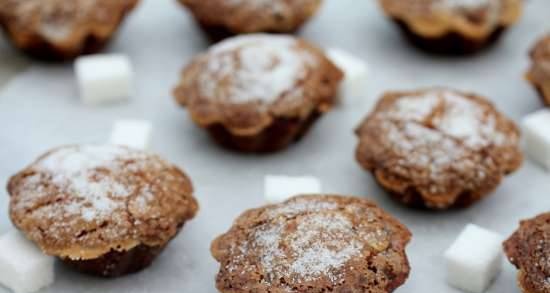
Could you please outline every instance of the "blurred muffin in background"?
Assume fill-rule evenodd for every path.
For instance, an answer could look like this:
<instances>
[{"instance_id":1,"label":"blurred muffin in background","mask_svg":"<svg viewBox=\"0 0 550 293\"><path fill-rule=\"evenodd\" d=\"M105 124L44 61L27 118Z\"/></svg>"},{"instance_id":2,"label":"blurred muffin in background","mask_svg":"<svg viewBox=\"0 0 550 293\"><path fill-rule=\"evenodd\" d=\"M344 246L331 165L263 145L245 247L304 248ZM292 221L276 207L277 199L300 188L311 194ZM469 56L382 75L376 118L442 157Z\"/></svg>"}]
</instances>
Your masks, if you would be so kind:
<instances>
[{"instance_id":1,"label":"blurred muffin in background","mask_svg":"<svg viewBox=\"0 0 550 293\"><path fill-rule=\"evenodd\" d=\"M15 47L36 58L48 60L64 60L71 59L83 54L94 53L102 49L117 30L124 18L137 4L139 0L4 0L0 0L0 24Z\"/></svg>"},{"instance_id":2,"label":"blurred muffin in background","mask_svg":"<svg viewBox=\"0 0 550 293\"><path fill-rule=\"evenodd\" d=\"M449 54L467 54L476 52L495 42L505 30L517 22L521 15L523 7L523 0L379 0L381 5L387 16L394 20L403 31L405 35L414 45L431 52Z\"/></svg>"}]
</instances>

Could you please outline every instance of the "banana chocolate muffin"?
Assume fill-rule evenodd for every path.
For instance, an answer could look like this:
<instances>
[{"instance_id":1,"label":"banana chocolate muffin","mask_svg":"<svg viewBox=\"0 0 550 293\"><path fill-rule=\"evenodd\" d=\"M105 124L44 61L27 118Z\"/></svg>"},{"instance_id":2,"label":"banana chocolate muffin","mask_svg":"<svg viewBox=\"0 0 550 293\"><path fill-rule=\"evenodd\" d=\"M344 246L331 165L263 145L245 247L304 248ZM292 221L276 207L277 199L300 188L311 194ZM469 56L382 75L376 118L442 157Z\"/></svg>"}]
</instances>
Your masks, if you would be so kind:
<instances>
[{"instance_id":1,"label":"banana chocolate muffin","mask_svg":"<svg viewBox=\"0 0 550 293\"><path fill-rule=\"evenodd\" d=\"M322 4L322 0L234 0L230 1L224 0L178 0L188 8L202 28L214 39L220 39L235 34L264 32L273 33L290 33L295 31L314 15Z\"/></svg>"},{"instance_id":2,"label":"banana chocolate muffin","mask_svg":"<svg viewBox=\"0 0 550 293\"><path fill-rule=\"evenodd\" d=\"M217 142L229 148L249 152L266 152L279 150L302 137L313 123L324 113L330 110L337 102L337 92L343 73L325 56L323 51L301 39L283 35L252 34L230 38L214 46L205 53L194 58L184 70L180 82L174 92L177 101L188 109L193 120L200 126L206 129Z\"/></svg>"},{"instance_id":3,"label":"banana chocolate muffin","mask_svg":"<svg viewBox=\"0 0 550 293\"><path fill-rule=\"evenodd\" d=\"M384 95L374 110L362 123L356 131L359 141L355 157L365 169L371 172L382 187L398 200L408 205L436 209L467 206L485 197L499 185L504 176L518 169L522 162L522 156L519 146L520 133L516 125L502 114L487 100L480 96L444 88L432 88L418 91L390 92Z\"/></svg>"},{"instance_id":4,"label":"banana chocolate muffin","mask_svg":"<svg viewBox=\"0 0 550 293\"><path fill-rule=\"evenodd\" d=\"M94 53L102 49L117 29L125 17L137 4L139 0L5 0L0 0L0 24L12 42L14 46L34 57L47 60L62 60L71 59L80 55Z\"/></svg>"},{"instance_id":5,"label":"banana chocolate muffin","mask_svg":"<svg viewBox=\"0 0 550 293\"><path fill-rule=\"evenodd\" d=\"M546 105L550 106L550 34L539 41L536 45L531 52L532 66L527 74L527 78L536 88L539 92L542 98Z\"/></svg>"},{"instance_id":6,"label":"banana chocolate muffin","mask_svg":"<svg viewBox=\"0 0 550 293\"><path fill-rule=\"evenodd\" d=\"M293 198L281 204L271 205L247 211L240 216L229 231L219 237L212 243L211 250L213 256L221 265L217 278L217 289L224 293L245 293L260 292L283 293L291 292L300 293L342 292L359 293L367 292L374 293L392 292L407 280L410 269L405 250L412 235L407 228L372 202L364 199L331 195L305 195Z\"/></svg>"},{"instance_id":7,"label":"banana chocolate muffin","mask_svg":"<svg viewBox=\"0 0 550 293\"><path fill-rule=\"evenodd\" d=\"M523 293L550 293L550 212L539 215L533 219L522 221L519 228L504 244L504 249L511 263L515 265L519 270L518 277L518 284Z\"/></svg>"},{"instance_id":8,"label":"banana chocolate muffin","mask_svg":"<svg viewBox=\"0 0 550 293\"><path fill-rule=\"evenodd\" d=\"M150 265L155 258L177 234L187 220L193 218L199 207L194 197L191 181L181 170L155 155L121 146L101 145L74 145L53 149L10 179L8 185L10 197L10 217L15 226L40 247L46 254L58 257L66 263L82 272L105 277L114 277L136 272Z\"/></svg>"},{"instance_id":9,"label":"banana chocolate muffin","mask_svg":"<svg viewBox=\"0 0 550 293\"><path fill-rule=\"evenodd\" d=\"M432 52L450 54L466 54L475 52L495 42L505 30L517 22L521 15L523 7L523 0L379 0L383 9L388 16L394 20L403 31L405 35L412 43L421 48Z\"/></svg>"}]
</instances>

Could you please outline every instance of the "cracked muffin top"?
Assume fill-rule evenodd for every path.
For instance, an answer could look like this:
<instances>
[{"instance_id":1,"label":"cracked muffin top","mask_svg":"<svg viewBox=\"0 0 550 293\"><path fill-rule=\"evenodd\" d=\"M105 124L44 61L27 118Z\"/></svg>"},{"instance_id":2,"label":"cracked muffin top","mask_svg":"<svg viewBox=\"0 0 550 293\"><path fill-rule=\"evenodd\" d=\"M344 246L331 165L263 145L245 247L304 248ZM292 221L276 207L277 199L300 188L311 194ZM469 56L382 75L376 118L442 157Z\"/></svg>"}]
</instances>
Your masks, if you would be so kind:
<instances>
[{"instance_id":1,"label":"cracked muffin top","mask_svg":"<svg viewBox=\"0 0 550 293\"><path fill-rule=\"evenodd\" d=\"M219 123L235 135L254 135L271 125L275 118L306 118L314 111L327 112L337 101L336 95L340 81L344 74L324 55L323 51L303 40L289 36L260 34L233 37L213 46L205 53L195 57L183 72L181 80L174 93L177 101L188 108L192 118L196 123L204 127Z\"/></svg>"},{"instance_id":2,"label":"cracked muffin top","mask_svg":"<svg viewBox=\"0 0 550 293\"><path fill-rule=\"evenodd\" d=\"M508 27L515 23L521 15L523 2L522 0L379 0L385 12L391 17L405 23L411 30L420 35L426 37L437 37L451 33L458 33L471 38L478 39L482 39L490 36L493 32L502 27Z\"/></svg>"},{"instance_id":3,"label":"cracked muffin top","mask_svg":"<svg viewBox=\"0 0 550 293\"><path fill-rule=\"evenodd\" d=\"M550 33L537 43L531 52L532 65L527 75L528 80L530 80L540 91L543 96L545 101L547 105L550 105Z\"/></svg>"},{"instance_id":4,"label":"cracked muffin top","mask_svg":"<svg viewBox=\"0 0 550 293\"><path fill-rule=\"evenodd\" d=\"M310 293L325 292L391 292L406 281L409 271L409 267L405 252L405 248L411 237L409 230L395 219L366 199L328 195L306 195L293 198L283 203L250 210L241 215L234 223L232 228L213 242L211 249L214 258L222 265L217 278L217 287L222 292L270 292L274 293L293 292L306 292Z\"/></svg>"},{"instance_id":5,"label":"cracked muffin top","mask_svg":"<svg viewBox=\"0 0 550 293\"><path fill-rule=\"evenodd\" d=\"M498 185L503 176L516 170L521 165L522 157L519 147L519 131L515 124L498 111L489 101L479 96L444 88L433 88L423 90L404 92L391 92L384 95L374 110L364 121L356 131L360 141L357 150L357 158L363 167L372 172L381 184L395 194L405 197L411 194L419 195L424 204L431 208L443 209L455 205L461 200L467 200L463 204L467 205L479 199Z\"/></svg>"},{"instance_id":6,"label":"cracked muffin top","mask_svg":"<svg viewBox=\"0 0 550 293\"><path fill-rule=\"evenodd\" d=\"M504 244L504 249L509 259L520 271L518 275L518 282L524 293L550 293L550 212L539 215L533 219L522 221L519 228Z\"/></svg>"},{"instance_id":7,"label":"cracked muffin top","mask_svg":"<svg viewBox=\"0 0 550 293\"><path fill-rule=\"evenodd\" d=\"M189 178L179 169L154 155L120 146L104 145L81 145L79 146L65 146L50 151L26 168L11 178L8 184L8 191L10 195L10 215L13 222L28 238L36 243L47 254L75 260L94 259L113 250L118 251L127 251L139 245L161 246L173 238L185 221L194 217L198 207Z\"/></svg>"},{"instance_id":8,"label":"cracked muffin top","mask_svg":"<svg viewBox=\"0 0 550 293\"><path fill-rule=\"evenodd\" d=\"M190 10L198 21L204 26L217 27L222 27L233 33L276 32L282 33L294 31L316 13L322 2L321 0L233 0L229 1L225 0L178 0Z\"/></svg>"},{"instance_id":9,"label":"cracked muffin top","mask_svg":"<svg viewBox=\"0 0 550 293\"><path fill-rule=\"evenodd\" d=\"M118 27L124 16L129 11L137 4L139 0L73 0L69 1L63 0L0 0L0 23L10 36L17 47L23 48L34 47L43 42L56 49L62 54L72 55L81 50L91 41L103 42L111 36Z\"/></svg>"}]
</instances>

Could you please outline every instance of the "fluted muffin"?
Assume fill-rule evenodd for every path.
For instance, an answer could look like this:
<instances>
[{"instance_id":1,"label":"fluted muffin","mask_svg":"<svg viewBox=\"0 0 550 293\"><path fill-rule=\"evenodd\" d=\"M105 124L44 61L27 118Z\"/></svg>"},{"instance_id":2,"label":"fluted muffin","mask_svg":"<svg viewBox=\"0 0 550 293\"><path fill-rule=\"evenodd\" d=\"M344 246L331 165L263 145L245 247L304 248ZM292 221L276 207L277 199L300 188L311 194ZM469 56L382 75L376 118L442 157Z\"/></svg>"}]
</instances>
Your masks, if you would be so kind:
<instances>
[{"instance_id":1,"label":"fluted muffin","mask_svg":"<svg viewBox=\"0 0 550 293\"><path fill-rule=\"evenodd\" d=\"M531 51L532 66L527 74L527 78L535 87L539 92L543 100L546 105L550 106L550 34L540 40Z\"/></svg>"},{"instance_id":2,"label":"fluted muffin","mask_svg":"<svg viewBox=\"0 0 550 293\"><path fill-rule=\"evenodd\" d=\"M295 31L301 27L304 23L314 15L322 4L322 0L235 0L231 1L223 0L179 0L182 4L186 6L194 16L197 21L205 30L211 36L215 39L219 39L234 34L267 32L268 33L290 33Z\"/></svg>"},{"instance_id":3,"label":"fluted muffin","mask_svg":"<svg viewBox=\"0 0 550 293\"><path fill-rule=\"evenodd\" d=\"M372 202L364 199L331 195L305 195L293 198L281 204L271 205L247 211L236 220L230 230L216 239L211 246L212 254L221 266L216 283L219 291L225 293L245 293L260 292L283 293L289 292L304 293L338 292L361 293L365 292L376 293L392 292L406 281L410 270L405 251L406 246L410 240L411 234L407 228Z\"/></svg>"},{"instance_id":4,"label":"fluted muffin","mask_svg":"<svg viewBox=\"0 0 550 293\"><path fill-rule=\"evenodd\" d=\"M522 221L518 229L504 244L504 249L511 263L515 265L519 270L518 277L518 284L523 293L550 293L550 212L539 215L532 219Z\"/></svg>"},{"instance_id":5,"label":"fluted muffin","mask_svg":"<svg viewBox=\"0 0 550 293\"><path fill-rule=\"evenodd\" d=\"M62 60L71 59L80 55L94 53L102 49L117 30L124 18L137 4L139 0L73 0L69 1L63 0L0 0L0 24L15 47L35 57L48 60Z\"/></svg>"},{"instance_id":6,"label":"fluted muffin","mask_svg":"<svg viewBox=\"0 0 550 293\"><path fill-rule=\"evenodd\" d=\"M383 9L388 16L396 22L403 31L406 37L414 44L423 49L433 52L451 54L464 54L476 52L496 41L502 33L517 22L522 14L523 0L379 0Z\"/></svg>"},{"instance_id":7,"label":"fluted muffin","mask_svg":"<svg viewBox=\"0 0 550 293\"><path fill-rule=\"evenodd\" d=\"M343 74L325 55L323 51L302 39L281 35L253 34L228 39L212 47L206 52L194 58L184 70L180 81L174 92L177 101L188 109L192 119L200 126L206 129L217 142L229 148L247 152L266 152L279 150L302 137L313 123L337 103L337 90Z\"/></svg>"},{"instance_id":8,"label":"fluted muffin","mask_svg":"<svg viewBox=\"0 0 550 293\"><path fill-rule=\"evenodd\" d=\"M436 209L444 209L467 206L487 196L499 185L504 176L518 169L522 162L522 156L519 146L520 133L516 125L502 114L487 100L479 95L443 88L431 88L417 91L389 92L383 96L374 110L361 124L356 132L359 139L359 144L356 151L356 158L365 169L371 172L380 185L398 200L408 205Z\"/></svg>"},{"instance_id":9,"label":"fluted muffin","mask_svg":"<svg viewBox=\"0 0 550 293\"><path fill-rule=\"evenodd\" d=\"M46 254L58 257L66 263L82 272L105 277L114 277L136 272L150 265L155 258L177 234L186 221L194 217L198 209L190 179L178 168L155 155L121 146L99 145L74 145L53 149L9 180L10 207L9 211L12 222L20 230Z\"/></svg>"}]
</instances>

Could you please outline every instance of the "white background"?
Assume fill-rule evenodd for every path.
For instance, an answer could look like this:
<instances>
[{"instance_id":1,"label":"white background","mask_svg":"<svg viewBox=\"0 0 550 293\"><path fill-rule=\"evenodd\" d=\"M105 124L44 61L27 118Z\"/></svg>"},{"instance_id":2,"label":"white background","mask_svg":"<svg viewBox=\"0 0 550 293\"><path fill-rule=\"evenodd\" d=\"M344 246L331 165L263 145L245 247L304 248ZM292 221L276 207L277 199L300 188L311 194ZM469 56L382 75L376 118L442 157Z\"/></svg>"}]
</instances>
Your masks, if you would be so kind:
<instances>
[{"instance_id":1,"label":"white background","mask_svg":"<svg viewBox=\"0 0 550 293\"><path fill-rule=\"evenodd\" d=\"M493 196L466 210L435 213L408 209L390 200L354 160L356 141L352 131L367 113L369 104L384 91L391 89L407 89L435 85L446 85L487 95L504 112L517 121L525 115L543 106L534 91L522 78L528 66L527 52L537 38L550 29L550 0L533 0L526 2L525 16L496 47L476 56L464 58L444 58L425 54L409 46L381 13L375 0L328 0L319 14L300 34L324 47L342 47L367 60L370 66L370 77L364 98L348 100L320 121L303 141L280 153L264 156L241 155L223 150L211 142L204 132L194 126L185 111L177 106L170 95L183 66L195 54L205 49L208 42L182 7L172 0L145 0L127 21L108 51L128 54L134 63L137 74L135 93L130 103L109 107L92 108L84 106L78 99L71 64L59 65L32 63L17 55L0 39L0 77L4 78L26 61L31 65L0 91L0 184L48 149L63 144L107 141L113 120L120 118L149 119L155 124L153 150L183 168L192 177L201 206L199 216L189 223L150 269L138 274L114 280L102 280L73 273L58 263L56 284L44 292L164 292L215 293L214 281L217 265L210 256L209 243L217 235L229 228L233 219L244 210L263 204L263 178L265 174L313 175L322 178L325 191L371 198L408 225L415 236L408 250L412 271L409 281L397 292L458 292L445 284L441 255L465 224L472 222L508 235L516 228L519 220L550 209L550 175L527 160L521 170L506 179ZM504 271L489 292L499 293L519 292L515 284L515 271L507 262ZM0 189L0 234L11 226L7 214L8 195Z\"/></svg>"}]
</instances>

